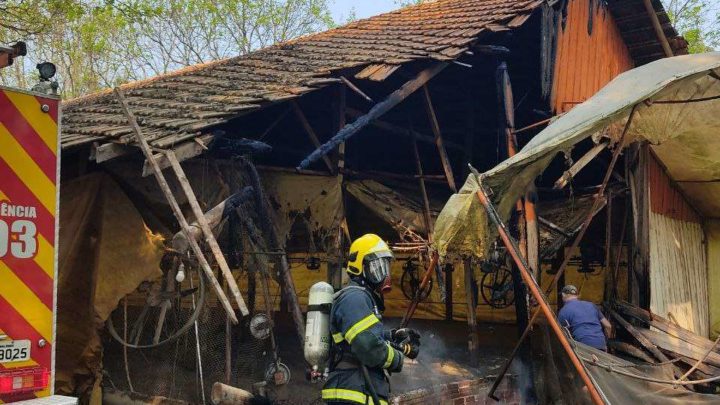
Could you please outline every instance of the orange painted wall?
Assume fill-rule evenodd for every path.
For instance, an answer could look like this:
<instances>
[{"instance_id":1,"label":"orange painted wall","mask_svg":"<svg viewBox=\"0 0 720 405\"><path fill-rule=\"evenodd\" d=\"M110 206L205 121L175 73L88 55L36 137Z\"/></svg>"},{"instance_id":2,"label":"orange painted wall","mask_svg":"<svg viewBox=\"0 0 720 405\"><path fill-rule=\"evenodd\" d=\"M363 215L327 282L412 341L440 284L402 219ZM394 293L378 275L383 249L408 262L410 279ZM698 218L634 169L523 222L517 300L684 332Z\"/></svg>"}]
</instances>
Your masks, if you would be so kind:
<instances>
[{"instance_id":1,"label":"orange painted wall","mask_svg":"<svg viewBox=\"0 0 720 405\"><path fill-rule=\"evenodd\" d=\"M655 156L652 153L648 162L648 180L650 191L650 207L652 211L663 216L679 220L701 224L702 220L694 209L672 183L665 170Z\"/></svg>"},{"instance_id":2,"label":"orange painted wall","mask_svg":"<svg viewBox=\"0 0 720 405\"><path fill-rule=\"evenodd\" d=\"M594 17L592 35L588 35L589 0L570 0L568 7L568 17L565 29L558 27L559 35L555 71L552 106L557 113L565 112L594 94L617 75L634 67L634 63L609 10L603 7L593 7Z\"/></svg>"}]
</instances>

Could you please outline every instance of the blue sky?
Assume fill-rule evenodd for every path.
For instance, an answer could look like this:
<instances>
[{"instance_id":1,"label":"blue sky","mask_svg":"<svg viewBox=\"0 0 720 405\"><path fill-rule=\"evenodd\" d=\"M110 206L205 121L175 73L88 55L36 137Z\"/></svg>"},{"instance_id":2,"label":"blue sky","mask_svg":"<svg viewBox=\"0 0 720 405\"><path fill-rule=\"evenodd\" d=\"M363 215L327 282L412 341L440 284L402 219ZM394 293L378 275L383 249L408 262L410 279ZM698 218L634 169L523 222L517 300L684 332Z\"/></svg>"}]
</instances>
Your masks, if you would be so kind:
<instances>
[{"instance_id":1,"label":"blue sky","mask_svg":"<svg viewBox=\"0 0 720 405\"><path fill-rule=\"evenodd\" d=\"M398 8L398 6L394 0L330 0L332 17L336 22L340 24L346 21L348 16L354 11L356 18L359 19L365 18L392 10Z\"/></svg>"}]
</instances>

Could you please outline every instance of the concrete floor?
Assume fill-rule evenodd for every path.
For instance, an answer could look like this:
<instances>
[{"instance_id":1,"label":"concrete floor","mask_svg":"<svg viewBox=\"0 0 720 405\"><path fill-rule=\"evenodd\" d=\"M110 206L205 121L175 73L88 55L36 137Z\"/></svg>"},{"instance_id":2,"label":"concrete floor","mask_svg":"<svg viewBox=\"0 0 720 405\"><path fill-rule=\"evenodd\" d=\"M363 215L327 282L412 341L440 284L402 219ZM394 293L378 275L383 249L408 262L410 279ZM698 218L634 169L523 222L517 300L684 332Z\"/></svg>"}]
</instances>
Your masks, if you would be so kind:
<instances>
[{"instance_id":1,"label":"concrete floor","mask_svg":"<svg viewBox=\"0 0 720 405\"><path fill-rule=\"evenodd\" d=\"M479 329L480 345L479 361L477 365L471 364L467 348L468 327L465 322L413 320L410 325L421 333L421 351L417 360L406 361L403 371L392 376L392 392L397 394L435 385L477 377L495 375L511 351L517 335L516 325L498 324L482 324ZM202 403L196 379L194 345L188 342L177 345L173 344L149 351L129 350L128 355L135 390L141 393L185 400L192 403ZM305 377L305 363L300 345L292 328L292 321L280 315L276 321L280 360L290 368L292 376L289 384L280 387L268 386L268 395L279 404L310 404L319 402L321 384L310 384ZM236 372L231 380L232 385L251 391L252 384L262 379L262 368L271 355L266 347L256 349L260 354L252 358L239 356L234 359ZM203 363L207 402L209 403L209 389L215 381L224 381L224 328L214 332L220 345L203 349ZM124 362L120 345L106 338L104 359L105 377L104 385L126 391ZM384 319L386 328L396 327L400 319Z\"/></svg>"},{"instance_id":2,"label":"concrete floor","mask_svg":"<svg viewBox=\"0 0 720 405\"><path fill-rule=\"evenodd\" d=\"M406 361L402 372L391 376L392 393L398 394L430 386L469 379L474 377L495 375L513 348L517 334L515 325L495 324L486 324L481 326L479 331L480 341L480 353L478 365L470 364L467 346L468 327L465 322L413 320L410 325L421 333L421 352L416 360ZM310 384L304 378L305 371L301 353L291 345L283 344L285 339L280 337L281 356L284 362L290 366L293 378L290 384L275 389L276 399L291 404L312 403L319 395L321 384ZM387 328L397 327L400 319L385 319L384 323ZM302 403L297 400L303 398Z\"/></svg>"}]
</instances>

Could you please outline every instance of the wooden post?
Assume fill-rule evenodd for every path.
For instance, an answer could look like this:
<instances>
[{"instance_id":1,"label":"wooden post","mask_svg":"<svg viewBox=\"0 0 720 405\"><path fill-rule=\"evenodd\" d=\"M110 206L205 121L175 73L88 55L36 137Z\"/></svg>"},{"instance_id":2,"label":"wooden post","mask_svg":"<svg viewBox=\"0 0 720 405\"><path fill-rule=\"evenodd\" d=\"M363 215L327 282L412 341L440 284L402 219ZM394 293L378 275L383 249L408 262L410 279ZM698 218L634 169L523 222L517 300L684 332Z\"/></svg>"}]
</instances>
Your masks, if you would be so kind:
<instances>
[{"instance_id":1,"label":"wooden post","mask_svg":"<svg viewBox=\"0 0 720 405\"><path fill-rule=\"evenodd\" d=\"M298 168L300 170L305 169L313 162L330 152L338 145L357 133L375 120L379 118L408 97L449 65L445 62L439 62L422 71L414 78L405 83L398 89L392 93L384 100L374 105L367 114L360 117L352 123L345 126L331 139L313 152L301 162Z\"/></svg>"},{"instance_id":2,"label":"wooden post","mask_svg":"<svg viewBox=\"0 0 720 405\"><path fill-rule=\"evenodd\" d=\"M453 276L454 268L452 264L448 263L444 266L445 280L445 289L446 293L445 302L445 320L449 321L453 321Z\"/></svg>"},{"instance_id":3,"label":"wooden post","mask_svg":"<svg viewBox=\"0 0 720 405\"><path fill-rule=\"evenodd\" d=\"M526 219L527 245L527 260L533 272L534 277L540 284L541 273L539 253L539 229L537 219L536 207L537 199L537 195L534 186L526 192L524 204Z\"/></svg>"},{"instance_id":4,"label":"wooden post","mask_svg":"<svg viewBox=\"0 0 720 405\"><path fill-rule=\"evenodd\" d=\"M431 124L431 127L435 138L435 142L440 156L441 161L447 180L449 186L453 192L457 192L457 189L452 169L444 143L435 111L432 102L427 84L422 85L426 111Z\"/></svg>"},{"instance_id":5,"label":"wooden post","mask_svg":"<svg viewBox=\"0 0 720 405\"><path fill-rule=\"evenodd\" d=\"M122 92L119 88L115 88L114 92L131 127L136 136L138 144L152 168L157 181L186 237L190 242L190 246L203 271L210 282L220 302L235 325L238 321L233 308L222 289L199 245L193 237L188 223L181 210L177 201L173 195L172 191L157 163L149 146L133 114L129 108Z\"/></svg>"},{"instance_id":6,"label":"wooden post","mask_svg":"<svg viewBox=\"0 0 720 405\"><path fill-rule=\"evenodd\" d=\"M472 259L469 257L463 259L464 282L467 308L467 320L469 329L468 346L470 357L471 365L477 364L478 360L479 339L478 332L476 314L476 304L474 297L472 286L475 282L474 273L472 266Z\"/></svg>"},{"instance_id":7,"label":"wooden post","mask_svg":"<svg viewBox=\"0 0 720 405\"><path fill-rule=\"evenodd\" d=\"M432 237L434 225L431 214L429 200L426 188L422 165L417 144L417 142L413 140L413 148L417 173L419 177L418 182L423 200L423 211L427 234L427 240L432 243Z\"/></svg>"},{"instance_id":8,"label":"wooden post","mask_svg":"<svg viewBox=\"0 0 720 405\"><path fill-rule=\"evenodd\" d=\"M224 256L194 193L184 172L180 164L172 150L167 150L165 154L170 164L172 169L175 173L184 192L187 198L188 202L205 237L205 241L209 247L214 257L243 316L249 315L246 305L235 280Z\"/></svg>"},{"instance_id":9,"label":"wooden post","mask_svg":"<svg viewBox=\"0 0 720 405\"><path fill-rule=\"evenodd\" d=\"M291 315L296 328L297 335L300 343L304 342L304 330L305 324L302 312L288 262L286 252L281 254L273 255L278 278L283 293L281 303L284 301L288 304ZM251 185L256 192L256 208L261 219L259 227L269 242L269 249L281 249L282 245L275 229L270 222L270 214L268 209L264 191L259 174L253 163L248 161L247 166L250 173Z\"/></svg>"},{"instance_id":10,"label":"wooden post","mask_svg":"<svg viewBox=\"0 0 720 405\"><path fill-rule=\"evenodd\" d=\"M500 62L497 67L496 74L496 87L499 107L498 126L505 136L508 157L514 156L518 149L514 132L515 117L514 112L514 98L506 62ZM518 337L523 336L529 325L529 295L519 266L511 262L513 288L515 292L515 308ZM521 393L523 401L531 403L535 401L536 395L534 380L534 373L530 351L530 344L529 339L519 347L519 358L522 369L523 377L528 383ZM519 250L524 259L528 259L527 236L527 228L525 206L522 197L516 202L517 220L517 234L519 241Z\"/></svg>"},{"instance_id":11,"label":"wooden post","mask_svg":"<svg viewBox=\"0 0 720 405\"><path fill-rule=\"evenodd\" d=\"M315 148L319 148L321 144L317 135L310 124L306 117L302 111L298 103L294 100L290 101L290 102L295 113L297 117ZM335 168L332 163L330 159L327 155L323 155L322 158L329 171L332 173L335 172Z\"/></svg>"},{"instance_id":12,"label":"wooden post","mask_svg":"<svg viewBox=\"0 0 720 405\"><path fill-rule=\"evenodd\" d=\"M338 159L337 163L338 173L338 180L341 190L341 207L342 213L335 235L333 246L335 258L329 261L328 276L328 281L337 292L342 286L343 259L342 261L344 247L343 240L343 227L346 223L345 212L345 199L344 176L346 143L342 142L338 147ZM338 102L336 114L336 125L337 132L346 125L346 86L338 86Z\"/></svg>"}]
</instances>

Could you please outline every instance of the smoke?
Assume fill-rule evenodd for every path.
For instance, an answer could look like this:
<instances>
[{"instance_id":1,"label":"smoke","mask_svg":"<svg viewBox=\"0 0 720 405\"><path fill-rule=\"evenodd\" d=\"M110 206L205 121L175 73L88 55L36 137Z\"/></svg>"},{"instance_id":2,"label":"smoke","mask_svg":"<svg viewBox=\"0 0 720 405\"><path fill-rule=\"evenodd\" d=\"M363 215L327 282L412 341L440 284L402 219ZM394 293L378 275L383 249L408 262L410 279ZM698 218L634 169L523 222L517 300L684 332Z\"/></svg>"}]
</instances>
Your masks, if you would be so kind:
<instances>
[{"instance_id":1,"label":"smoke","mask_svg":"<svg viewBox=\"0 0 720 405\"><path fill-rule=\"evenodd\" d=\"M456 381L474 378L479 375L478 370L469 363L467 351L467 324L456 322L448 323L435 321L413 320L409 326L419 332L421 336L420 354L416 360L406 359L401 373L393 375L391 379L392 391L396 394ZM399 323L396 319L384 320L385 328L396 328Z\"/></svg>"}]
</instances>

